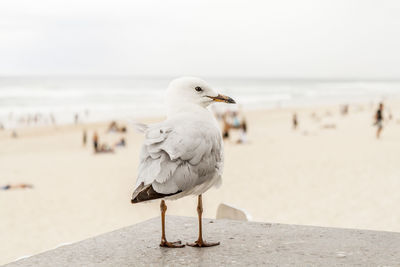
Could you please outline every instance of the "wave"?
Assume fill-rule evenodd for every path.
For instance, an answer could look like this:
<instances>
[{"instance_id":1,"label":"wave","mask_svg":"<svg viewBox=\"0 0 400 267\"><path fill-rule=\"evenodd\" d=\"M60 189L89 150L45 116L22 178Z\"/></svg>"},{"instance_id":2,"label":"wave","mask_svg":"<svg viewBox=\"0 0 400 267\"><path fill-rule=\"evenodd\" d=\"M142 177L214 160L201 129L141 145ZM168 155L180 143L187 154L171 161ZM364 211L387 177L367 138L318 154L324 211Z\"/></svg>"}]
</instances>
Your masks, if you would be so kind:
<instances>
[{"instance_id":1,"label":"wave","mask_svg":"<svg viewBox=\"0 0 400 267\"><path fill-rule=\"evenodd\" d=\"M25 79L21 78L16 80L0 80L0 122L7 127L15 127L19 124L14 122L38 114L47 118L51 116L56 119L58 124L72 123L76 114L88 121L94 121L132 117L162 115L164 110L163 103L165 89L168 84L168 80L106 79L47 79L43 82L39 79ZM267 108L278 106L291 106L308 105L322 103L340 103L376 100L400 95L400 82L341 82L301 81L224 80L215 79L211 81L215 88L226 88L220 92L232 96L244 109Z\"/></svg>"}]
</instances>

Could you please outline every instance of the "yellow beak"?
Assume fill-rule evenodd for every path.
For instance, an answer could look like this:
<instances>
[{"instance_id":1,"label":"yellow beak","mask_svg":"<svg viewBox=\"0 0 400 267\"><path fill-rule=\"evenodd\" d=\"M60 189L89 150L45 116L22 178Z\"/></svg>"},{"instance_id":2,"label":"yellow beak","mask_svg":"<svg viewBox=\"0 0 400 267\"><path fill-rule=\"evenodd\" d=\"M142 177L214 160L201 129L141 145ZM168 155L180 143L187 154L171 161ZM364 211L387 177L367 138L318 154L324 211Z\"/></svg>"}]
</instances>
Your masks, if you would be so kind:
<instances>
[{"instance_id":1,"label":"yellow beak","mask_svg":"<svg viewBox=\"0 0 400 267\"><path fill-rule=\"evenodd\" d=\"M218 94L219 95L215 97L211 96L206 96L212 99L213 101L218 102L222 102L234 104L236 103L233 99L229 97L224 95Z\"/></svg>"}]
</instances>

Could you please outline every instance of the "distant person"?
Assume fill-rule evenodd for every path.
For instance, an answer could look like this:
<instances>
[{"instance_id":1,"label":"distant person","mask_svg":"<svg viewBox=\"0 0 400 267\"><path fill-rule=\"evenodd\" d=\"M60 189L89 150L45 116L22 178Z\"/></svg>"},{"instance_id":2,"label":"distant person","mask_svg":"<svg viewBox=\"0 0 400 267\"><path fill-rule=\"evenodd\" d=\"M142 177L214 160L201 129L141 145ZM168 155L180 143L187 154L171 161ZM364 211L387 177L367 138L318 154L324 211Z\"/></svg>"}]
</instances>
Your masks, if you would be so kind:
<instances>
[{"instance_id":1,"label":"distant person","mask_svg":"<svg viewBox=\"0 0 400 267\"><path fill-rule=\"evenodd\" d=\"M126 143L125 138L121 138L120 141L115 144L115 147L125 147L126 145Z\"/></svg>"},{"instance_id":2,"label":"distant person","mask_svg":"<svg viewBox=\"0 0 400 267\"><path fill-rule=\"evenodd\" d=\"M223 124L223 134L222 132L223 139L225 139L229 138L229 134L230 126L229 122L227 120L228 113L226 113L222 116Z\"/></svg>"},{"instance_id":3,"label":"distant person","mask_svg":"<svg viewBox=\"0 0 400 267\"><path fill-rule=\"evenodd\" d=\"M240 128L241 125L238 114L237 112L233 112L232 115L232 127L235 128Z\"/></svg>"},{"instance_id":4,"label":"distant person","mask_svg":"<svg viewBox=\"0 0 400 267\"><path fill-rule=\"evenodd\" d=\"M79 115L80 114L76 113L75 112L74 119L75 124L78 124L79 119Z\"/></svg>"},{"instance_id":5,"label":"distant person","mask_svg":"<svg viewBox=\"0 0 400 267\"><path fill-rule=\"evenodd\" d=\"M244 144L248 142L247 135L247 126L246 121L243 121L241 125L242 126L239 130L239 138L237 142L239 144Z\"/></svg>"},{"instance_id":6,"label":"distant person","mask_svg":"<svg viewBox=\"0 0 400 267\"><path fill-rule=\"evenodd\" d=\"M34 116L34 119L33 120L36 125L38 123L40 118L40 114L38 113L37 112Z\"/></svg>"},{"instance_id":7,"label":"distant person","mask_svg":"<svg viewBox=\"0 0 400 267\"><path fill-rule=\"evenodd\" d=\"M12 136L11 134L12 138L17 138L18 136L17 132L15 131L17 130L13 130L12 132Z\"/></svg>"},{"instance_id":8,"label":"distant person","mask_svg":"<svg viewBox=\"0 0 400 267\"><path fill-rule=\"evenodd\" d=\"M242 112L231 112L227 111L222 117L223 122L223 126L222 133L223 139L229 139L231 130L239 130L239 138L237 142L238 143L246 143L247 141L247 129L248 131L246 120Z\"/></svg>"},{"instance_id":9,"label":"distant person","mask_svg":"<svg viewBox=\"0 0 400 267\"><path fill-rule=\"evenodd\" d=\"M383 112L384 106L382 102L379 105L377 112L376 110L375 119L375 124L378 128L376 134L377 139L379 139L383 128L383 120L384 120L383 116Z\"/></svg>"},{"instance_id":10,"label":"distant person","mask_svg":"<svg viewBox=\"0 0 400 267\"><path fill-rule=\"evenodd\" d=\"M127 130L126 126L119 126L116 121L112 121L109 126L107 132L119 132L126 133L127 131Z\"/></svg>"},{"instance_id":11,"label":"distant person","mask_svg":"<svg viewBox=\"0 0 400 267\"><path fill-rule=\"evenodd\" d=\"M2 190L7 190L16 189L20 189L33 188L33 185L29 184L15 184L17 185L6 184L8 185L0 186L1 191Z\"/></svg>"},{"instance_id":12,"label":"distant person","mask_svg":"<svg viewBox=\"0 0 400 267\"><path fill-rule=\"evenodd\" d=\"M242 129L245 134L247 133L247 124L245 119L243 115L242 122Z\"/></svg>"},{"instance_id":13,"label":"distant person","mask_svg":"<svg viewBox=\"0 0 400 267\"><path fill-rule=\"evenodd\" d=\"M110 132L117 132L118 130L118 126L116 122L117 121L112 121L109 126L107 131Z\"/></svg>"},{"instance_id":14,"label":"distant person","mask_svg":"<svg viewBox=\"0 0 400 267\"><path fill-rule=\"evenodd\" d=\"M298 114L294 113L292 119L292 125L294 130L296 130L298 126L298 120L297 115Z\"/></svg>"},{"instance_id":15,"label":"distant person","mask_svg":"<svg viewBox=\"0 0 400 267\"><path fill-rule=\"evenodd\" d=\"M95 152L98 153L113 153L114 151L114 149L109 146L109 145L105 143L101 145L100 148Z\"/></svg>"},{"instance_id":16,"label":"distant person","mask_svg":"<svg viewBox=\"0 0 400 267\"><path fill-rule=\"evenodd\" d=\"M98 144L99 138L97 132L94 132L93 137L93 147L95 152L97 152L99 148L99 142Z\"/></svg>"},{"instance_id":17,"label":"distant person","mask_svg":"<svg viewBox=\"0 0 400 267\"><path fill-rule=\"evenodd\" d=\"M242 114L239 127L237 128L239 131L239 139L237 141L238 144L244 144L248 142L247 135L247 125L246 120L243 114Z\"/></svg>"},{"instance_id":18,"label":"distant person","mask_svg":"<svg viewBox=\"0 0 400 267\"><path fill-rule=\"evenodd\" d=\"M341 110L341 114L344 116L348 114L349 109L349 105L347 104L346 104L342 106Z\"/></svg>"},{"instance_id":19,"label":"distant person","mask_svg":"<svg viewBox=\"0 0 400 267\"><path fill-rule=\"evenodd\" d=\"M83 146L86 146L87 140L87 132L85 129L83 132L83 137L82 142L83 140Z\"/></svg>"}]
</instances>

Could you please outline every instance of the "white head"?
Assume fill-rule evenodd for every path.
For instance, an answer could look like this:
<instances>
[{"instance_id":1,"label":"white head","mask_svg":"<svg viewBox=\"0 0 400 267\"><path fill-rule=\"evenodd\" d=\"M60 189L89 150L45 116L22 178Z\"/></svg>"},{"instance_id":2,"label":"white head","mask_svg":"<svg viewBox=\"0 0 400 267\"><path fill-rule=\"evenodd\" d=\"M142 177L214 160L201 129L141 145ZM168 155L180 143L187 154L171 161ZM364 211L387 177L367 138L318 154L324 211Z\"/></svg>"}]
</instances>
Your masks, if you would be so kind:
<instances>
[{"instance_id":1,"label":"white head","mask_svg":"<svg viewBox=\"0 0 400 267\"><path fill-rule=\"evenodd\" d=\"M216 93L204 80L198 78L192 77L182 77L173 80L170 83L167 90L167 104L169 108L178 107L187 104L194 104L205 108L211 104L215 102L236 103L232 98Z\"/></svg>"}]
</instances>

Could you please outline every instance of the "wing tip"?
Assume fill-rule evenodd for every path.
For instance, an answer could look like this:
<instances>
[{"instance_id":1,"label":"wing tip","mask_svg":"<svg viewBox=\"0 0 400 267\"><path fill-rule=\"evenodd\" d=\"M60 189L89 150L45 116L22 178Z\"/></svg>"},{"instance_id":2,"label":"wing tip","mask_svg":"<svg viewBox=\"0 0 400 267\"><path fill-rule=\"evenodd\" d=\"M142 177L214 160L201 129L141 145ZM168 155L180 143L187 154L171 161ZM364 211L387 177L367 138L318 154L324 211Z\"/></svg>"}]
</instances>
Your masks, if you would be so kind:
<instances>
[{"instance_id":1,"label":"wing tip","mask_svg":"<svg viewBox=\"0 0 400 267\"><path fill-rule=\"evenodd\" d=\"M156 192L151 184L145 187L143 181L137 188L134 192L131 199L131 203L133 204L154 200L172 196L182 192L181 190L178 191L174 193L168 194L164 194Z\"/></svg>"}]
</instances>

